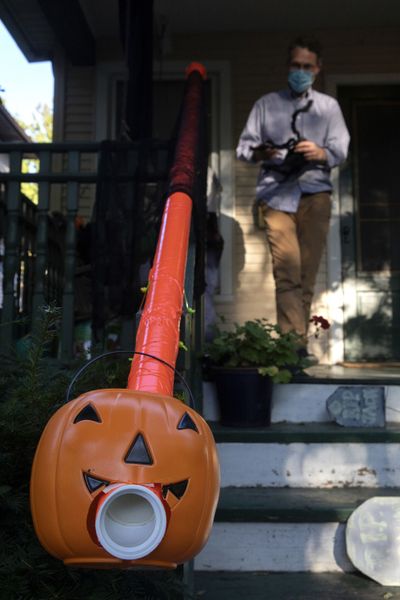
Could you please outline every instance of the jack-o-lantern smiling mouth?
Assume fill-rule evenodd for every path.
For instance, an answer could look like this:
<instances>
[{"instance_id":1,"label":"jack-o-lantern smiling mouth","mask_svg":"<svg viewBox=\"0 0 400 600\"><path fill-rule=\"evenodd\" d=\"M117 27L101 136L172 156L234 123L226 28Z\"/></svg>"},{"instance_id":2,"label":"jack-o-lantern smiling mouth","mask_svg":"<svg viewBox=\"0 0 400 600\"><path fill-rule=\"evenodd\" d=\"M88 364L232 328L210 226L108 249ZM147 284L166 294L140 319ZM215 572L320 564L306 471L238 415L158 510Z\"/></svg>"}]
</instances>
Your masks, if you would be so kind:
<instances>
[{"instance_id":1,"label":"jack-o-lantern smiling mouth","mask_svg":"<svg viewBox=\"0 0 400 600\"><path fill-rule=\"evenodd\" d=\"M117 555L112 548L113 540L110 547L104 534L111 525L111 532L116 528L110 522L118 522L117 528L122 527L132 533L136 523L143 520L143 524L153 527L155 531L159 526L160 542L163 537L173 509L180 501L184 495L188 486L189 479L167 484L153 483L139 483L107 480L93 476L92 471L82 473L86 487L93 496L87 515L87 529L94 543L103 547L112 554L120 558L126 558L125 554L120 554L117 548ZM112 497L120 494L120 500L125 503L123 508L118 507L118 498ZM108 501L108 508L104 509L101 504ZM125 516L129 513L129 517Z\"/></svg>"},{"instance_id":2,"label":"jack-o-lantern smiling mouth","mask_svg":"<svg viewBox=\"0 0 400 600\"><path fill-rule=\"evenodd\" d=\"M161 490L163 498L166 499L169 492L173 494L177 500L181 499L185 493L188 485L189 480L187 479L181 481L173 483L165 484L161 484ZM101 488L105 488L112 483L115 484L116 482L112 482L107 480L94 477L93 475L87 472L83 472L84 481L88 490L91 494L95 492ZM119 482L117 483L123 484L128 482Z\"/></svg>"}]
</instances>

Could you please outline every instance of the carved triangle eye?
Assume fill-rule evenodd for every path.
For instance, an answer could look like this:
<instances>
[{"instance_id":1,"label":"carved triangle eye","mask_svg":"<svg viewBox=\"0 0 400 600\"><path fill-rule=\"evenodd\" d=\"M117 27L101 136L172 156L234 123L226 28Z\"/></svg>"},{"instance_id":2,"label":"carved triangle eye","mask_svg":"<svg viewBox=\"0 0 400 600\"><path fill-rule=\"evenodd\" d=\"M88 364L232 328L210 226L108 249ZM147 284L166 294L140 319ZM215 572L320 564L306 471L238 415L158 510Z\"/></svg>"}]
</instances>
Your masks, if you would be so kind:
<instances>
[{"instance_id":1,"label":"carved triangle eye","mask_svg":"<svg viewBox=\"0 0 400 600\"><path fill-rule=\"evenodd\" d=\"M101 487L109 484L109 482L101 479L96 478L86 473L83 473L84 480L86 485L88 489L91 493L97 490Z\"/></svg>"},{"instance_id":2,"label":"carved triangle eye","mask_svg":"<svg viewBox=\"0 0 400 600\"><path fill-rule=\"evenodd\" d=\"M135 439L125 458L125 462L132 464L140 464L149 465L153 464L153 460L145 442L144 438L142 434L138 434Z\"/></svg>"},{"instance_id":3,"label":"carved triangle eye","mask_svg":"<svg viewBox=\"0 0 400 600\"><path fill-rule=\"evenodd\" d=\"M73 422L75 424L82 421L88 420L101 423L102 421L99 415L91 404L88 404L81 410L75 418Z\"/></svg>"},{"instance_id":4,"label":"carved triangle eye","mask_svg":"<svg viewBox=\"0 0 400 600\"><path fill-rule=\"evenodd\" d=\"M178 430L188 429L192 429L198 433L198 429L196 425L190 416L187 412L185 412L180 421L177 427Z\"/></svg>"}]
</instances>

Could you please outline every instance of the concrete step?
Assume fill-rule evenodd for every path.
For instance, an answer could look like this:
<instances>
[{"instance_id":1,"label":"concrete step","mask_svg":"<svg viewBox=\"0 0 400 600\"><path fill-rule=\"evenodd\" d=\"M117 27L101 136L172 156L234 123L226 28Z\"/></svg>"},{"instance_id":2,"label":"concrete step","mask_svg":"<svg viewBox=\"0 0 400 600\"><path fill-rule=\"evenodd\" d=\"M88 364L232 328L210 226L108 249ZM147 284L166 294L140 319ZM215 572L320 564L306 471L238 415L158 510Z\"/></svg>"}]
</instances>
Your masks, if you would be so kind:
<instances>
[{"instance_id":1,"label":"concrete step","mask_svg":"<svg viewBox=\"0 0 400 600\"><path fill-rule=\"evenodd\" d=\"M195 572L195 598L200 598L206 600L241 600L245 598L251 600L385 600L400 600L400 589L395 587L384 587L358 574L325 574L303 573L266 573L252 572L246 573L221 571L223 572Z\"/></svg>"},{"instance_id":2,"label":"concrete step","mask_svg":"<svg viewBox=\"0 0 400 600\"><path fill-rule=\"evenodd\" d=\"M400 423L400 385L386 384L382 381L351 382L338 380L334 382L311 380L310 382L285 384L278 384L273 387L272 410L271 419L273 423L286 422L296 423L311 422L330 422L331 418L326 409L326 400L331 395L342 385L353 388L370 385L384 388L386 404L386 422ZM203 382L203 414L207 421L219 421L219 412L215 384L211 382Z\"/></svg>"},{"instance_id":3,"label":"concrete step","mask_svg":"<svg viewBox=\"0 0 400 600\"><path fill-rule=\"evenodd\" d=\"M278 572L284 570L288 572L351 572L355 569L347 557L345 545L345 522L355 509L367 499L376 496L400 496L400 490L352 489L319 490L301 489L226 488L221 490L221 495L212 532L208 543L195 560L195 569L202 571L259 571Z\"/></svg>"},{"instance_id":4,"label":"concrete step","mask_svg":"<svg viewBox=\"0 0 400 600\"><path fill-rule=\"evenodd\" d=\"M307 424L277 424L270 427L246 429L222 427L217 424L211 424L218 450L221 468L221 487L233 486L238 487L297 487L304 488L365 487L400 487L400 425L392 425L385 428L346 428L331 424L309 423Z\"/></svg>"},{"instance_id":5,"label":"concrete step","mask_svg":"<svg viewBox=\"0 0 400 600\"><path fill-rule=\"evenodd\" d=\"M350 572L355 570L347 557L345 550L345 525L337 522L317 523L278 523L215 523L207 544L195 559L195 570L226 571L313 572Z\"/></svg>"}]
</instances>

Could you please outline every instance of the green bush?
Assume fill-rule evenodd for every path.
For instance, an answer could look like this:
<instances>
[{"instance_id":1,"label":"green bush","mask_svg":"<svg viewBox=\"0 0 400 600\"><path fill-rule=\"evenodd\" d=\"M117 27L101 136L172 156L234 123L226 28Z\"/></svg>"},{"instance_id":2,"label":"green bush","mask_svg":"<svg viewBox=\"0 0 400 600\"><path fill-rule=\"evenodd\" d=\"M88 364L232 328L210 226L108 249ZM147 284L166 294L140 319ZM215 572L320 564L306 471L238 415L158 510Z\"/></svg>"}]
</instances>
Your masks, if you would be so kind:
<instances>
[{"instance_id":1,"label":"green bush","mask_svg":"<svg viewBox=\"0 0 400 600\"><path fill-rule=\"evenodd\" d=\"M45 308L33 334L26 341L22 358L15 352L2 357L0 363L0 506L0 600L144 600L173 600L182 598L182 583L175 572L128 571L108 570L81 570L68 568L60 561L47 554L40 545L34 533L29 507L29 480L34 453L42 431L50 416L63 402L72 373L50 358L48 350L57 335L60 314L58 309ZM126 359L121 369L110 363L107 368L90 369L85 381L80 381L74 396L79 392L97 388L125 386L120 380L127 374Z\"/></svg>"}]
</instances>

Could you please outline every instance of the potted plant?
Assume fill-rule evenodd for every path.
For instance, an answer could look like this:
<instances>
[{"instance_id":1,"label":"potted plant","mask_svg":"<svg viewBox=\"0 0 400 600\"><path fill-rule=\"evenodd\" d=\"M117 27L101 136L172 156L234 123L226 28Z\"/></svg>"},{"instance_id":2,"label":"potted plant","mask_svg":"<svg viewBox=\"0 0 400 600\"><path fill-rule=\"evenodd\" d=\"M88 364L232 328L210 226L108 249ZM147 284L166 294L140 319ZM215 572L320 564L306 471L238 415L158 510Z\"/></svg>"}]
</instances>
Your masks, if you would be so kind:
<instances>
[{"instance_id":1,"label":"potted plant","mask_svg":"<svg viewBox=\"0 0 400 600\"><path fill-rule=\"evenodd\" d=\"M204 358L216 384L218 400L220 404L221 424L233 426L261 426L270 424L272 388L273 383L288 383L295 372L301 372L310 364L300 351L304 346L304 338L295 332L282 333L278 325L269 323L267 319L248 320L243 324L235 324L232 330L223 330L217 327L212 342L206 344Z\"/></svg>"}]
</instances>

